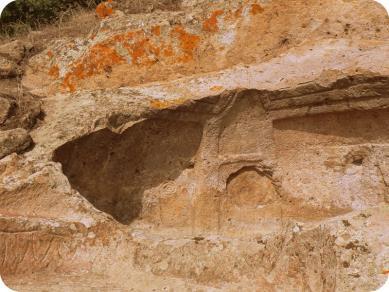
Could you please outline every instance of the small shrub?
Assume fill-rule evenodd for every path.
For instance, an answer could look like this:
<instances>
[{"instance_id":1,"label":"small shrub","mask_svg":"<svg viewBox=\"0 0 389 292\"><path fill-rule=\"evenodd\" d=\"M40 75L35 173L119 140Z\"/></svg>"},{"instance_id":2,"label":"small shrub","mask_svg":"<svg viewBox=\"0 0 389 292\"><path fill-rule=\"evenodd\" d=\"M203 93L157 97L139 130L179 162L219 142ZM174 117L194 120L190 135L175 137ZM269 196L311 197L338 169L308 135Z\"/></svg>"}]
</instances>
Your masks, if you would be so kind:
<instances>
[{"instance_id":1,"label":"small shrub","mask_svg":"<svg viewBox=\"0 0 389 292\"><path fill-rule=\"evenodd\" d=\"M0 33L11 35L17 33L20 29L20 27L29 28L36 28L40 25L55 22L64 12L71 10L83 8L94 8L102 0L16 0L7 5L1 14L0 23Z\"/></svg>"}]
</instances>

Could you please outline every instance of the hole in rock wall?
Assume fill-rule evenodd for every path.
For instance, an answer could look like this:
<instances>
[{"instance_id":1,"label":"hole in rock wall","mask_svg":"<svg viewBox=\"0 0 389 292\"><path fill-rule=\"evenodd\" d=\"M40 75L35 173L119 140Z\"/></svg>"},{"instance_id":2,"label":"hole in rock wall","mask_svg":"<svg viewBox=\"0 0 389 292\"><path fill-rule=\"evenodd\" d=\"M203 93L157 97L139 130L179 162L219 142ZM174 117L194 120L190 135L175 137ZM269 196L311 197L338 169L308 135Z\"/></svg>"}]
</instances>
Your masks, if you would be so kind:
<instances>
[{"instance_id":1,"label":"hole in rock wall","mask_svg":"<svg viewBox=\"0 0 389 292\"><path fill-rule=\"evenodd\" d=\"M239 232L245 230L249 230L253 231L253 225L258 225L263 217L267 215L262 212L262 208L271 204L279 198L276 188L273 183L272 179L253 166L246 166L233 173L227 178L226 193L222 201L221 214L221 225L224 230L227 230L231 228L238 228Z\"/></svg>"},{"instance_id":2,"label":"hole in rock wall","mask_svg":"<svg viewBox=\"0 0 389 292\"><path fill-rule=\"evenodd\" d=\"M134 125L121 134L117 134L105 129L96 132L67 143L56 150L54 154L54 160L62 164L64 173L68 178L72 186L98 209L110 214L118 221L124 224L128 224L141 216L143 195L145 191L168 181L175 180L185 169L193 167L193 160L201 141L202 133L202 127L200 123L194 122L159 119L149 119Z\"/></svg>"},{"instance_id":3,"label":"hole in rock wall","mask_svg":"<svg viewBox=\"0 0 389 292\"><path fill-rule=\"evenodd\" d=\"M266 176L260 173L256 168L252 167L244 167L237 172L232 174L227 181L227 190L228 198L232 204L241 207L249 207L255 208L261 205L268 203L276 197L276 190L271 180Z\"/></svg>"}]
</instances>

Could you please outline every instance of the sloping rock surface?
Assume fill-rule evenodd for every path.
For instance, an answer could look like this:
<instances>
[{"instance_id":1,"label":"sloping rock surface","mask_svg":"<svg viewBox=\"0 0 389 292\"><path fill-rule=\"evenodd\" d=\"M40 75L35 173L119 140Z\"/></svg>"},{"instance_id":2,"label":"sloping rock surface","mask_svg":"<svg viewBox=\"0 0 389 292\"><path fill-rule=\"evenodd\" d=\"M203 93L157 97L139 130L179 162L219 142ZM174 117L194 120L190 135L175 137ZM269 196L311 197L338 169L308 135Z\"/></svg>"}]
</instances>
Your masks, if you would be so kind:
<instances>
[{"instance_id":1,"label":"sloping rock surface","mask_svg":"<svg viewBox=\"0 0 389 292\"><path fill-rule=\"evenodd\" d=\"M28 63L22 76L23 93L2 92L0 103L0 119L3 141L20 127L34 147L23 147L24 153L7 148L0 162L0 272L8 284L19 291L113 291L161 291L371 291L382 285L388 272L389 132L389 18L384 9L374 1L277 1L187 1L167 1L129 15L125 3L104 2L96 9L101 22L87 39L64 39L50 43L45 51L26 60L28 44L12 43L0 48L0 57L17 65Z\"/></svg>"}]
</instances>

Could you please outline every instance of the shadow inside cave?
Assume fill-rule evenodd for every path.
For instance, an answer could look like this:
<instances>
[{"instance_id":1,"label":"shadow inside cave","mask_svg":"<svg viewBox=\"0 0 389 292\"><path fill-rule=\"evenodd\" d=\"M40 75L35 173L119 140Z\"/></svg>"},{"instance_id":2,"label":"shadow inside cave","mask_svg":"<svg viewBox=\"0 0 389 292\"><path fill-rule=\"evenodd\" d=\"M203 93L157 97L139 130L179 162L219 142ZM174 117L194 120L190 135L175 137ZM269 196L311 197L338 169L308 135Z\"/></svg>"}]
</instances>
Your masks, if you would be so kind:
<instances>
[{"instance_id":1,"label":"shadow inside cave","mask_svg":"<svg viewBox=\"0 0 389 292\"><path fill-rule=\"evenodd\" d=\"M201 123L163 119L148 119L132 126L121 134L114 133L107 129L103 129L65 144L57 149L54 154L53 160L62 164L64 174L67 176L72 186L98 209L112 215L119 223L128 224L141 216L143 195L144 191L167 181L175 180L185 169L193 166L193 158L197 152L201 141L203 129Z\"/></svg>"}]
</instances>

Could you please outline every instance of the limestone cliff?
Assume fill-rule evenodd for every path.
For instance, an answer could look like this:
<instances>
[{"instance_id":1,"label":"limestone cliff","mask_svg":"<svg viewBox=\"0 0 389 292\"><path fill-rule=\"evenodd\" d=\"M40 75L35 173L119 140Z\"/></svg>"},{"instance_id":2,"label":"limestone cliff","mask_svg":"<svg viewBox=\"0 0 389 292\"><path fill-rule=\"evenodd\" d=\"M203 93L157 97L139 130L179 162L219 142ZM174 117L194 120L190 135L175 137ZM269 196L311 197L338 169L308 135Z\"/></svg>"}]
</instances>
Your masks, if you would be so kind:
<instances>
[{"instance_id":1,"label":"limestone cliff","mask_svg":"<svg viewBox=\"0 0 389 292\"><path fill-rule=\"evenodd\" d=\"M86 39L62 39L51 42L44 51L29 58L27 53L32 47L26 43L15 42L0 47L0 79L20 78L24 93L2 89L0 107L0 273L9 285L20 291L113 291L260 291L370 291L378 288L386 279L389 267L389 42L389 18L383 7L371 0L220 1L184 0L134 14L126 13L125 4L111 1L100 4L96 12L102 20Z\"/></svg>"}]
</instances>

